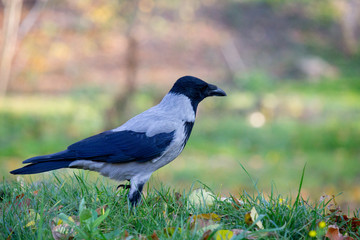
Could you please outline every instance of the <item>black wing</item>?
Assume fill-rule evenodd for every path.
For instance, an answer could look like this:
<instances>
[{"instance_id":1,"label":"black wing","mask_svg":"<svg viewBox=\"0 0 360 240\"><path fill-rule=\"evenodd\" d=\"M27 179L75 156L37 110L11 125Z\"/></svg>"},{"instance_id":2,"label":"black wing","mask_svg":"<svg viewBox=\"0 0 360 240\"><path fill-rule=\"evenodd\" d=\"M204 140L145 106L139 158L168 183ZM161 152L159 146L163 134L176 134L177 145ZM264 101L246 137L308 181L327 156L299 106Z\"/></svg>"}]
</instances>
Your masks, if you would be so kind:
<instances>
[{"instance_id":1,"label":"black wing","mask_svg":"<svg viewBox=\"0 0 360 240\"><path fill-rule=\"evenodd\" d=\"M70 145L67 150L52 154L34 157L26 160L22 163L37 163L53 161L91 160L96 161L112 163L121 163L133 161L142 162L148 161L160 156L170 144L173 139L175 131L168 133L162 133L149 137L143 132L136 132L127 130L118 132L108 131L104 132L85 139Z\"/></svg>"},{"instance_id":2,"label":"black wing","mask_svg":"<svg viewBox=\"0 0 360 240\"><path fill-rule=\"evenodd\" d=\"M141 162L145 162L160 156L169 145L173 139L175 130L169 133L162 133L149 137L145 135L147 133L130 131L126 130L117 132L107 131L80 141L69 146L68 151L75 154L77 159L82 159L107 162L112 163L118 163L134 161Z\"/></svg>"}]
</instances>

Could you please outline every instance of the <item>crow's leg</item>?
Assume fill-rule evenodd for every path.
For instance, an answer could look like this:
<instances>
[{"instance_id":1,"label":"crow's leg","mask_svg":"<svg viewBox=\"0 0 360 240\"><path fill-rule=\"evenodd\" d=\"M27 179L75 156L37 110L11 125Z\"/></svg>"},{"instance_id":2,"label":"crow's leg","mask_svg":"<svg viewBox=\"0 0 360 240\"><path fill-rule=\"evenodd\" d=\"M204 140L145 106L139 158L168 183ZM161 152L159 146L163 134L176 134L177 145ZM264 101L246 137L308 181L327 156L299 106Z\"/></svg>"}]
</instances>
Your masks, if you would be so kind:
<instances>
[{"instance_id":1,"label":"crow's leg","mask_svg":"<svg viewBox=\"0 0 360 240\"><path fill-rule=\"evenodd\" d=\"M131 184L130 191L128 197L130 202L132 206L135 206L140 202L141 198L141 194L144 184L145 183L140 183L136 185L134 186L136 187L132 187L135 185Z\"/></svg>"},{"instance_id":2,"label":"crow's leg","mask_svg":"<svg viewBox=\"0 0 360 240\"><path fill-rule=\"evenodd\" d=\"M148 181L151 175L151 173L142 173L140 176L140 174L133 177L130 182L131 184L130 190L128 196L128 198L132 206L135 206L140 202L141 198L141 193L143 189L144 184Z\"/></svg>"}]
</instances>

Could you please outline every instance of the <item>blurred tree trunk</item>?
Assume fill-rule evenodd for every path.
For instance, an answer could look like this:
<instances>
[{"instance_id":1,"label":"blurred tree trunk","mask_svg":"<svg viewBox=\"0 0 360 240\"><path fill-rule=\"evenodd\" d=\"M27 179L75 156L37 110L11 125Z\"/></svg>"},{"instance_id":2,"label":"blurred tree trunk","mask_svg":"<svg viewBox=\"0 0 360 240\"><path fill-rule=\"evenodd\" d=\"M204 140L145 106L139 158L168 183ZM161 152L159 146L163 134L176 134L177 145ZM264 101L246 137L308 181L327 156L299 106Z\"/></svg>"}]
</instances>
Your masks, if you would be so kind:
<instances>
[{"instance_id":1,"label":"blurred tree trunk","mask_svg":"<svg viewBox=\"0 0 360 240\"><path fill-rule=\"evenodd\" d=\"M359 47L359 43L356 36L356 30L358 26L359 28L360 14L360 5L359 0L345 0L341 3L343 3L341 19L341 23L340 24L343 38L344 48L345 52L349 55L353 55L357 53Z\"/></svg>"},{"instance_id":2,"label":"blurred tree trunk","mask_svg":"<svg viewBox=\"0 0 360 240\"><path fill-rule=\"evenodd\" d=\"M131 99L134 94L136 90L136 81L138 69L139 62L138 55L138 42L133 30L135 22L137 18L138 12L138 5L139 1L133 1L129 3L132 10L128 17L128 25L125 34L127 38L127 50L125 56L125 80L124 91L119 91L115 97L114 96L114 101L110 108L106 110L105 123L105 129L109 129L113 128L118 125L123 121L125 121L130 113Z\"/></svg>"},{"instance_id":3,"label":"blurred tree trunk","mask_svg":"<svg viewBox=\"0 0 360 240\"><path fill-rule=\"evenodd\" d=\"M124 87L125 91L120 92L115 96L113 104L110 107L106 112L105 127L107 129L115 128L114 127L115 124L119 124L119 120L125 120L124 117L126 117L128 114L129 109L128 109L131 98L134 94L136 89L136 80L138 68L138 43L135 37L130 34L127 39L127 45L128 43L127 51L125 57L125 85Z\"/></svg>"},{"instance_id":4,"label":"blurred tree trunk","mask_svg":"<svg viewBox=\"0 0 360 240\"><path fill-rule=\"evenodd\" d=\"M0 98L4 97L7 91L8 86L10 79L11 67L12 63L15 53L17 41L19 25L20 23L22 4L22 0L3 0L4 6L4 15L2 37L1 55L0 62Z\"/></svg>"}]
</instances>

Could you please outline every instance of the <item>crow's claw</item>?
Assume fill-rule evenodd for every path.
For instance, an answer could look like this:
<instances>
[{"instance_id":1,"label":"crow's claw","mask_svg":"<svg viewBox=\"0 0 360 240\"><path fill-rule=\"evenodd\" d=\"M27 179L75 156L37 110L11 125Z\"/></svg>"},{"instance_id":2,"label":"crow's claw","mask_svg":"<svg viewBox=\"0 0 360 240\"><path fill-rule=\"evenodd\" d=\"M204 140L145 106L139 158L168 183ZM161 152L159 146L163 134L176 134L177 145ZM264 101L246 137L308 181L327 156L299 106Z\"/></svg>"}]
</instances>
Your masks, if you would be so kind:
<instances>
[{"instance_id":1,"label":"crow's claw","mask_svg":"<svg viewBox=\"0 0 360 240\"><path fill-rule=\"evenodd\" d=\"M121 184L119 186L118 184L117 190L120 188L126 189L130 189L131 186L128 184L129 185Z\"/></svg>"}]
</instances>

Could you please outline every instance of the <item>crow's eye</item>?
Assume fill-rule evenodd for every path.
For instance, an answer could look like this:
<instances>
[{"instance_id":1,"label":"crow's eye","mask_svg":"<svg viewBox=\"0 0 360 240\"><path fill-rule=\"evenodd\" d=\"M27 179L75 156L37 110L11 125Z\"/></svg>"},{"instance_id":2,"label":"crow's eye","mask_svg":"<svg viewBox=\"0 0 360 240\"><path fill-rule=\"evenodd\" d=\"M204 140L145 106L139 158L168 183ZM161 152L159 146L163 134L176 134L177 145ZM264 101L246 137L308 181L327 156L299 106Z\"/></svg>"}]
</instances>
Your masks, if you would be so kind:
<instances>
[{"instance_id":1,"label":"crow's eye","mask_svg":"<svg viewBox=\"0 0 360 240\"><path fill-rule=\"evenodd\" d=\"M201 91L203 91L207 90L208 87L207 86L203 86L201 89Z\"/></svg>"}]
</instances>

